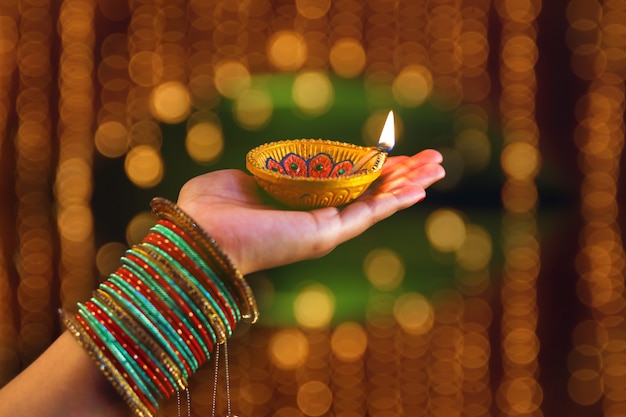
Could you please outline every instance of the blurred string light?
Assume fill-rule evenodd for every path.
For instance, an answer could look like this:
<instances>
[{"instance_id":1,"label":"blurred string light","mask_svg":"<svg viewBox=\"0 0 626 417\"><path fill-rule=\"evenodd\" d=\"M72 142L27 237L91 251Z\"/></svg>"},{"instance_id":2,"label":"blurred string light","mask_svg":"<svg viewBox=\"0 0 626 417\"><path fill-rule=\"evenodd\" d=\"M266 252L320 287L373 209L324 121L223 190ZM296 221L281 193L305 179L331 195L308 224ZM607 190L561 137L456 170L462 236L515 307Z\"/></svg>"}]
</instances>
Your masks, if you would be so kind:
<instances>
[{"instance_id":1,"label":"blurred string light","mask_svg":"<svg viewBox=\"0 0 626 417\"><path fill-rule=\"evenodd\" d=\"M36 358L52 340L55 332L54 307L51 298L55 265L54 260L54 227L51 215L52 207L48 181L54 171L52 144L53 124L49 110L53 80L51 76L52 68L50 60L54 27L49 3L21 5L19 22L20 40L17 46L17 66L18 76L15 109L20 124L14 140L15 146L16 169L15 188L17 200L17 240L19 244L15 259L20 280L17 289L17 299L19 306L19 323L18 346L22 364L27 364Z\"/></svg>"},{"instance_id":2,"label":"blurred string light","mask_svg":"<svg viewBox=\"0 0 626 417\"><path fill-rule=\"evenodd\" d=\"M338 1L333 1L331 7L331 15L329 18L329 39L331 46L329 56L330 66L335 73L342 77L351 78L361 75L366 65L366 53L363 43L363 22L365 11L365 5L361 2L357 0L340 0Z\"/></svg>"},{"instance_id":3,"label":"blurred string light","mask_svg":"<svg viewBox=\"0 0 626 417\"><path fill-rule=\"evenodd\" d=\"M61 42L59 69L59 122L57 128L59 143L59 150L55 186L57 221L60 243L60 261L61 299L62 307L68 310L75 308L75 303L89 296L95 284L93 262L95 254L93 230L93 217L90 206L93 186L91 181L93 140L92 124L95 116L93 79L95 68L93 53L95 42L95 33L93 25L96 5L95 1L85 0L66 0L61 6L58 21L58 29Z\"/></svg>"},{"instance_id":4,"label":"blurred string light","mask_svg":"<svg viewBox=\"0 0 626 417\"><path fill-rule=\"evenodd\" d=\"M452 146L441 148L447 173L445 180L436 185L440 189L449 189L458 185L466 175L484 171L491 159L491 144L488 138L489 119L486 109L491 88L491 80L487 70L489 51L489 43L487 37L489 2L484 0L473 0L462 4L459 9L452 12L449 5L444 2L434 9L436 20L430 22L428 28L432 45L431 54L434 90L433 103L444 110L454 110L454 124L455 138Z\"/></svg>"},{"instance_id":5,"label":"blurred string light","mask_svg":"<svg viewBox=\"0 0 626 417\"><path fill-rule=\"evenodd\" d=\"M0 241L0 299L5 300L0 306L0 386L5 384L14 377L20 370L20 360L18 354L19 350L17 344L18 336L18 332L14 323L15 317L13 311L13 307L10 283L8 277L9 277L8 264L4 256L4 247Z\"/></svg>"},{"instance_id":6,"label":"blurred string light","mask_svg":"<svg viewBox=\"0 0 626 417\"><path fill-rule=\"evenodd\" d=\"M306 45L306 58L303 65L304 71L312 71L325 72L328 68L329 44L327 27L329 21L328 14L331 4L331 0L314 1L306 0L304 1L295 1L296 13L293 22L294 29L300 33L305 41Z\"/></svg>"},{"instance_id":7,"label":"blurred string light","mask_svg":"<svg viewBox=\"0 0 626 417\"><path fill-rule=\"evenodd\" d=\"M492 403L491 376L489 365L491 355L490 334L492 311L489 303L492 292L491 278L489 273L493 252L493 243L489 232L480 225L469 223L466 217L457 211L449 208L442 208L434 211L427 218L425 224L426 236L431 246L438 252L453 255L456 268L456 290L444 291L432 298L432 322L430 318L429 303L419 297L411 296L415 306L421 306L418 311L422 311L421 318L415 317L411 322L415 325L421 321L437 328L437 320L447 326L455 322L455 328L443 327L442 334L461 344L463 348L455 352L454 361L443 362L440 366L448 370L450 380L440 390L454 393L451 403L446 396L439 414L444 415L461 413L468 415L489 415ZM453 410L450 404L463 397L463 410ZM417 326L418 330L424 326Z\"/></svg>"},{"instance_id":8,"label":"blurred string light","mask_svg":"<svg viewBox=\"0 0 626 417\"><path fill-rule=\"evenodd\" d=\"M503 234L504 266L500 299L503 311L500 325L503 375L496 393L496 404L502 416L542 416L543 389L538 379L539 369L538 360L539 344L536 332L538 319L536 282L541 264L536 215L537 201L537 187L535 181L541 162L538 149L539 135L535 113L536 91L537 87L535 68L538 52L536 43L537 29L536 19L541 9L541 0L505 0L497 3L497 9L502 25L500 72L502 91L500 98L500 116L503 124L504 146L499 159L506 179L500 196L505 212L503 222Z\"/></svg>"},{"instance_id":9,"label":"blurred string light","mask_svg":"<svg viewBox=\"0 0 626 417\"><path fill-rule=\"evenodd\" d=\"M624 125L626 61L626 32L623 25L626 9L624 3L571 0L568 5L567 15L570 25L567 35L568 44L572 52L571 69L582 79L588 82L586 92L577 103L575 139L579 150L579 164L583 177L580 192L584 225L579 237L580 247L576 262L579 278L577 286L578 299L589 308L590 318L577 324L572 336L573 347L568 358L569 372L568 391L572 400L582 405L601 403L604 416L617 416L626 413L626 337L624 331L626 303L624 291L624 272L626 260L618 215L619 168L624 144Z\"/></svg>"},{"instance_id":10,"label":"blurred string light","mask_svg":"<svg viewBox=\"0 0 626 417\"><path fill-rule=\"evenodd\" d=\"M18 340L18 329L14 311L14 302L10 277L10 261L4 256L11 246L4 239L0 239L0 300L4 300L0 304L0 386L4 385L19 371L20 367ZM5 2L0 15L0 63L0 91L9 91L13 79L12 75L16 67L19 32L18 26L19 18L17 1ZM9 124L9 115L12 104L10 94L3 94L0 98L0 132L6 132ZM4 161L8 155L0 149L0 160Z\"/></svg>"}]
</instances>

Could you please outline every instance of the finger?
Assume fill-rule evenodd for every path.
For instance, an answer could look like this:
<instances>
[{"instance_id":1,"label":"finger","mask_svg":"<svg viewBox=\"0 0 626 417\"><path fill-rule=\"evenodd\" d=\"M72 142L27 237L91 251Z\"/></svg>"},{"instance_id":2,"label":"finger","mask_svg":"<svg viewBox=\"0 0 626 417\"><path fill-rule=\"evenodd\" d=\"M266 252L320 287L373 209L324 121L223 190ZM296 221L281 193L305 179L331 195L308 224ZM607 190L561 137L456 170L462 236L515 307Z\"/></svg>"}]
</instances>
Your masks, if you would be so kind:
<instances>
[{"instance_id":1,"label":"finger","mask_svg":"<svg viewBox=\"0 0 626 417\"><path fill-rule=\"evenodd\" d=\"M406 175L407 171L416 169L427 164L440 164L443 159L440 153L434 150L426 150L409 157L394 157L394 159L390 159L384 166L383 177L388 178L394 178Z\"/></svg>"},{"instance_id":2,"label":"finger","mask_svg":"<svg viewBox=\"0 0 626 417\"><path fill-rule=\"evenodd\" d=\"M415 182L424 189L428 188L445 177L446 173L444 168L439 164L428 164L419 169L417 172L414 172L415 178Z\"/></svg>"},{"instance_id":3,"label":"finger","mask_svg":"<svg viewBox=\"0 0 626 417\"><path fill-rule=\"evenodd\" d=\"M408 207L422 200L425 196L425 192L423 188L413 184L409 184L404 186L396 188L390 191L367 195L359 199L342 209L339 214L340 227L334 230L342 231L337 235L342 238L334 243L337 244L357 236L379 221L389 217L398 211Z\"/></svg>"},{"instance_id":4,"label":"finger","mask_svg":"<svg viewBox=\"0 0 626 417\"><path fill-rule=\"evenodd\" d=\"M423 165L414 166L407 161L407 162L397 166L392 172L386 176L379 179L370 190L368 194L373 194L387 192L392 192L400 188L408 186L417 186L424 189L429 187L436 182L442 179L445 175L445 170L439 163L431 163Z\"/></svg>"},{"instance_id":5,"label":"finger","mask_svg":"<svg viewBox=\"0 0 626 417\"><path fill-rule=\"evenodd\" d=\"M412 180L417 180L424 176L425 181L419 184L425 187L432 185L433 181L429 179L434 173L432 172L435 167L441 165L437 162L431 162L427 158L425 163L421 158L417 158L411 157L393 165L388 168L379 179L378 183L388 183L403 178L408 178ZM435 175L435 180L441 179ZM436 161L438 159L434 158L430 160ZM439 173L440 176L443 173Z\"/></svg>"},{"instance_id":6,"label":"finger","mask_svg":"<svg viewBox=\"0 0 626 417\"><path fill-rule=\"evenodd\" d=\"M416 165L430 163L441 163L443 160L441 153L435 150L431 149L426 149L415 154L411 156L402 155L389 157L385 163L383 170L388 170L395 167L400 164L414 164Z\"/></svg>"}]
</instances>

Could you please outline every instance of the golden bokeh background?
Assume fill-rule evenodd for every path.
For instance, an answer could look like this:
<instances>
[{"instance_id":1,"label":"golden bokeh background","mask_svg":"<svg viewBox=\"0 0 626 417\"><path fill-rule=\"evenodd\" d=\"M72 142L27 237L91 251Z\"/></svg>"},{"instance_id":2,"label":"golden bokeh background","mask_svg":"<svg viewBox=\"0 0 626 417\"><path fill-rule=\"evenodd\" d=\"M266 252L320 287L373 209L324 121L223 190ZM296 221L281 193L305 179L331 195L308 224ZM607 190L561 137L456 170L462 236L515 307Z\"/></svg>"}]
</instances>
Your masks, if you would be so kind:
<instances>
[{"instance_id":1,"label":"golden bokeh background","mask_svg":"<svg viewBox=\"0 0 626 417\"><path fill-rule=\"evenodd\" d=\"M622 416L626 414L626 356L624 220L623 163L626 60L626 1L622 0L156 0L2 0L0 8L0 386L6 383L40 354L62 330L56 310L71 309L114 269L125 248L141 239L154 220L146 209L152 195L173 198L185 179L209 170L244 166L243 156L252 147L270 140L317 137L374 145L388 109L396 110L397 153L412 153L430 146L443 152L447 176L423 203L380 224L327 257L249 276L261 305L261 324L240 330L229 345L233 409L238 415L275 417L516 416ZM213 371L208 365L191 380L192 415L210 415ZM164 405L161 415L176 416L176 401ZM221 385L218 411L224 411L226 393Z\"/></svg>"}]
</instances>

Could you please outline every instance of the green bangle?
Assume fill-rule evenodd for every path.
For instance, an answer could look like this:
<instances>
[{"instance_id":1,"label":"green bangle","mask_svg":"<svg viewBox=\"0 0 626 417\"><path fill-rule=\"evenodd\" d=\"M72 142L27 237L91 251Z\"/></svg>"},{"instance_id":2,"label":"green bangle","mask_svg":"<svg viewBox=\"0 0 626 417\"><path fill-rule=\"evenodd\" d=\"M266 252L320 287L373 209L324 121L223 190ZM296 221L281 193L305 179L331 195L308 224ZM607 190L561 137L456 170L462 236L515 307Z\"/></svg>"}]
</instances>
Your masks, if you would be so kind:
<instances>
[{"instance_id":1,"label":"green bangle","mask_svg":"<svg viewBox=\"0 0 626 417\"><path fill-rule=\"evenodd\" d=\"M177 350L183 355L193 371L198 368L198 362L188 346L179 334L149 300L142 295L137 293L134 288L123 279L115 274L111 274L109 280L124 292L132 301L134 305L134 311L150 312L150 320L155 324L157 328L162 330L161 334L165 333L163 340L167 340L174 345Z\"/></svg>"},{"instance_id":2,"label":"green bangle","mask_svg":"<svg viewBox=\"0 0 626 417\"><path fill-rule=\"evenodd\" d=\"M211 283L220 288L212 288L206 285L202 286L211 292L217 291L223 295L225 301L228 305L234 316L236 321L241 320L241 312L237 303L233 297L230 290L226 286L218 277L211 267L204 260L185 240L185 239L170 229L160 224L156 224L151 230L162 235L164 237L175 243L175 245L197 265L201 268L204 273L211 279Z\"/></svg>"},{"instance_id":3,"label":"green bangle","mask_svg":"<svg viewBox=\"0 0 626 417\"><path fill-rule=\"evenodd\" d=\"M162 261L163 257L151 247L142 245L141 247L146 253L152 257L152 261L157 264L161 270L166 270L166 274L174 281L176 285L183 289L186 295L193 299L192 303L202 310L200 316L209 320L209 328L213 331L217 338L217 343L222 343L227 337L227 329L218 312L209 302L205 301L203 296L198 293L190 281L180 275L178 270L168 266L167 262Z\"/></svg>"},{"instance_id":4,"label":"green bangle","mask_svg":"<svg viewBox=\"0 0 626 417\"><path fill-rule=\"evenodd\" d=\"M129 375L129 376L156 409L158 404L152 393L151 389L146 384L145 375L124 349L118 348L118 344L116 339L100 321L94 317L84 304L78 302L78 307L79 313L86 323L88 323L92 330L102 342L106 344L107 348Z\"/></svg>"},{"instance_id":5,"label":"green bangle","mask_svg":"<svg viewBox=\"0 0 626 417\"><path fill-rule=\"evenodd\" d=\"M217 272L219 277L230 287L233 294L238 299L242 317L243 318L253 323L258 320L258 311L255 299L251 289L239 271L235 268L230 260L217 244L215 240L208 236L206 232L188 215L174 203L164 198L156 197L151 202L152 212L158 217L168 219L180 227L193 238L194 241L202 248L205 255L204 259Z\"/></svg>"},{"instance_id":6,"label":"green bangle","mask_svg":"<svg viewBox=\"0 0 626 417\"><path fill-rule=\"evenodd\" d=\"M175 363L175 359L166 353L157 341L143 329L141 325L120 306L115 301L107 291L101 287L96 290L94 295L102 304L106 305L112 313L124 326L130 336L145 348L150 355L157 363L162 365L161 371L169 379L173 386L181 390L187 389L187 385L183 379L183 371Z\"/></svg>"},{"instance_id":7,"label":"green bangle","mask_svg":"<svg viewBox=\"0 0 626 417\"><path fill-rule=\"evenodd\" d=\"M92 297L90 301L107 316L109 320L122 330L124 334L131 338L136 345L144 352L145 352L149 359L156 364L155 358L153 358L149 351L143 346L130 334L126 328L125 324L120 321L108 308L105 304L101 302L98 298ZM151 387L155 395L161 395L162 391L156 384L154 381L136 361L134 357L129 356L129 352L123 349L121 349L132 365L142 378L144 382ZM110 335L111 330L105 325L101 323ZM115 339L116 345L120 344L116 337Z\"/></svg>"},{"instance_id":8,"label":"green bangle","mask_svg":"<svg viewBox=\"0 0 626 417\"><path fill-rule=\"evenodd\" d=\"M124 267L137 276L144 278L142 281L147 287L161 298L169 308L182 323L186 324L186 327L198 341L207 358L210 357L210 353L206 347L201 342L203 338L197 332L193 323L189 322L187 315L182 312L176 301L172 299L166 291L155 282L153 277L143 268L135 263L127 257L123 257ZM140 254L139 247L133 248L133 255L138 257L163 277L163 273L154 266L149 260L145 260ZM194 306L188 299L184 298L183 301L188 308L195 311ZM179 293L176 289L170 285L173 291L175 291L179 297L183 297L183 293ZM197 316L199 313L194 312Z\"/></svg>"},{"instance_id":9,"label":"green bangle","mask_svg":"<svg viewBox=\"0 0 626 417\"><path fill-rule=\"evenodd\" d=\"M178 272L181 277L186 280L187 287L186 290L190 288L190 295L195 294L200 294L201 297L207 300L212 307L212 310L219 315L224 330L222 332L227 338L232 334L232 330L230 324L223 311L223 308L213 297L184 266L174 259L166 252L156 246L151 244L143 243L141 246L148 248L153 251L170 264L174 270Z\"/></svg>"},{"instance_id":10,"label":"green bangle","mask_svg":"<svg viewBox=\"0 0 626 417\"><path fill-rule=\"evenodd\" d=\"M175 349L167 340L146 315L135 306L119 294L113 288L106 286L100 287L118 304L124 309L127 314L141 324L146 330L172 358L175 358L175 362L178 362L181 358L182 354ZM183 380L186 382L189 378L191 369L188 369L187 366L179 366L183 374Z\"/></svg>"},{"instance_id":11,"label":"green bangle","mask_svg":"<svg viewBox=\"0 0 626 417\"><path fill-rule=\"evenodd\" d=\"M149 247L143 246L135 246L135 255L139 257L158 273L166 281L168 285L181 299L193 312L195 316L201 320L204 327L208 331L215 344L221 338L226 337L223 328L218 329L223 333L216 334L214 326L209 320L213 318L214 313L205 311L201 302L199 304L192 299L192 294L185 293L184 279L179 276L177 272L168 266L157 253L151 251ZM173 308L178 308L174 304Z\"/></svg>"}]
</instances>

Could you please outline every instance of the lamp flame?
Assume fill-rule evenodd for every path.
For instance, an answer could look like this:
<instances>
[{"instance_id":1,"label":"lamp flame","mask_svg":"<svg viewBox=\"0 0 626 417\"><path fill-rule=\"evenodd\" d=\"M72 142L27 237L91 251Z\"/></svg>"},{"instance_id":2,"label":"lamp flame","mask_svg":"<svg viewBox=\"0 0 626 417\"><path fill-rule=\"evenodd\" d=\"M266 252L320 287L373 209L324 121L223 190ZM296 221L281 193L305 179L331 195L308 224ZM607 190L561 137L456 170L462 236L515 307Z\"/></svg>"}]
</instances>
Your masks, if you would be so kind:
<instances>
[{"instance_id":1,"label":"lamp flame","mask_svg":"<svg viewBox=\"0 0 626 417\"><path fill-rule=\"evenodd\" d=\"M377 147L381 150L385 152L389 152L394 148L395 144L395 127L393 111L390 110L380 136Z\"/></svg>"}]
</instances>

